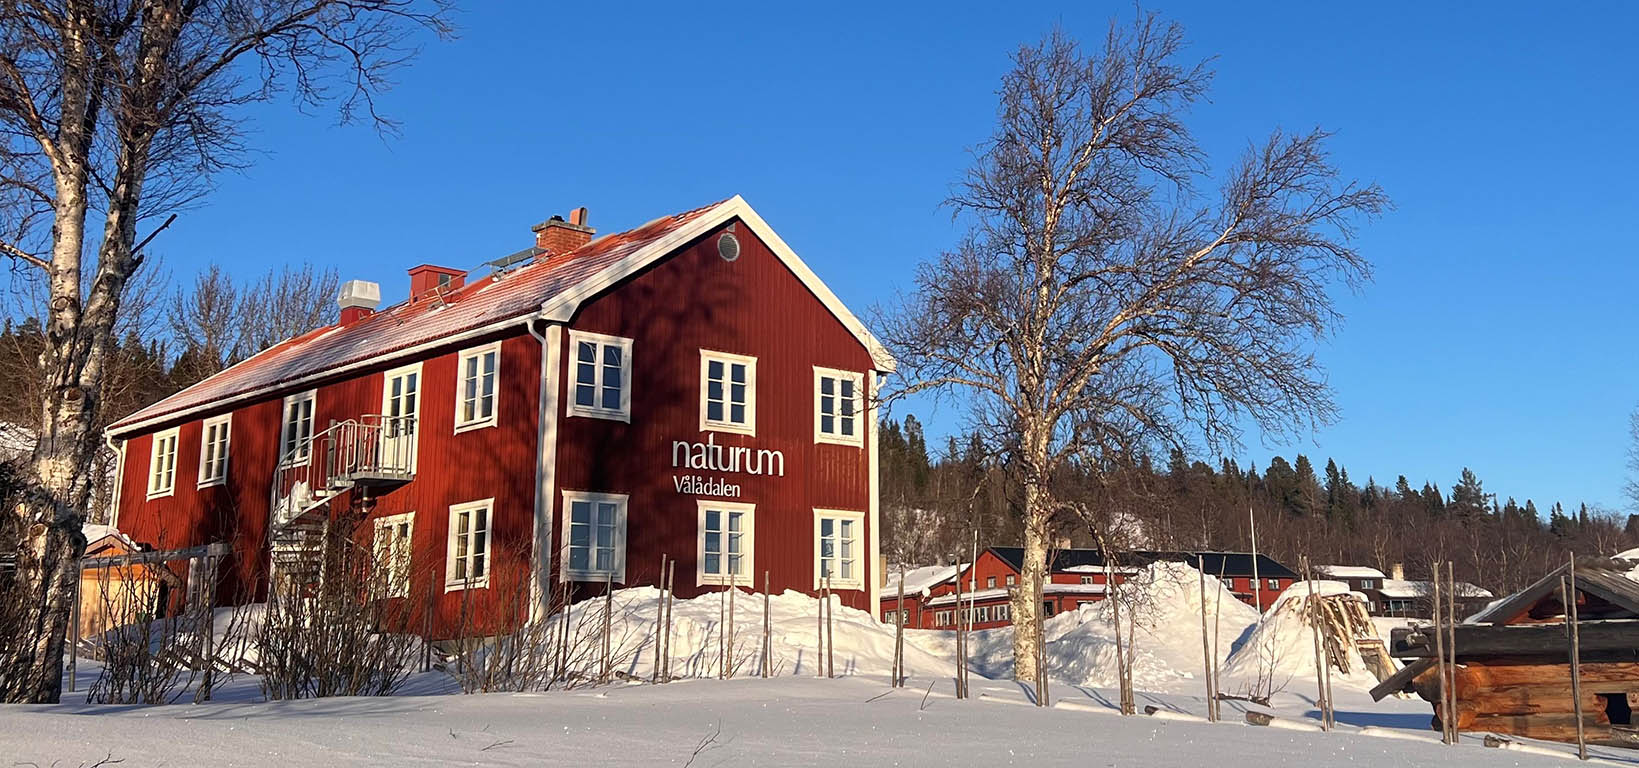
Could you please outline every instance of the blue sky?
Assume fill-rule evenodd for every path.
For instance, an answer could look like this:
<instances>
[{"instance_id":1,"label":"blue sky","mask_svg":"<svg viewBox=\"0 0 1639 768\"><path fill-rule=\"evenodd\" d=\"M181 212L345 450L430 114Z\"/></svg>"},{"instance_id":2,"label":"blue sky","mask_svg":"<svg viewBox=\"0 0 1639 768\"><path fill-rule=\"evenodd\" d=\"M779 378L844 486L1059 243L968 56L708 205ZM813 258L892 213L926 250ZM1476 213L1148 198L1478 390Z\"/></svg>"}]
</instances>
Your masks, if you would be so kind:
<instances>
[{"instance_id":1,"label":"blue sky","mask_svg":"<svg viewBox=\"0 0 1639 768\"><path fill-rule=\"evenodd\" d=\"M473 2L459 17L461 39L428 46L380 105L403 124L402 137L384 141L364 127L336 126L330 114L303 116L281 101L252 110L251 167L223 177L204 206L184 214L154 247L179 279L214 259L248 275L274 260L336 265L343 278L377 279L390 299L406 292L405 268L423 261L466 268L533 244L528 225L583 204L600 231L613 231L733 194L743 194L843 299L862 314L908 282L915 264L954 242L959 235L941 201L994 121L994 91L1012 50L1060 22L1072 36L1096 41L1111 17L1131 18L1131 3L863 5L656 5ZM1376 266L1376 282L1340 300L1347 322L1321 349L1343 418L1297 445L1265 445L1253 434L1241 458L1263 467L1272 453L1338 457L1356 481L1431 480L1447 491L1465 464L1501 496L1620 506L1627 414L1639 401L1633 293L1639 281L1635 74L1628 37L1639 21L1639 6L1369 4L1352 11L1310 3L1157 3L1149 7L1185 24L1195 56L1217 55L1211 101L1195 108L1190 122L1217 169L1272 129L1329 128L1336 161L1347 173L1383 184L1398 209L1364 231L1359 244ZM925 417L937 432L956 425L961 414L949 407Z\"/></svg>"}]
</instances>

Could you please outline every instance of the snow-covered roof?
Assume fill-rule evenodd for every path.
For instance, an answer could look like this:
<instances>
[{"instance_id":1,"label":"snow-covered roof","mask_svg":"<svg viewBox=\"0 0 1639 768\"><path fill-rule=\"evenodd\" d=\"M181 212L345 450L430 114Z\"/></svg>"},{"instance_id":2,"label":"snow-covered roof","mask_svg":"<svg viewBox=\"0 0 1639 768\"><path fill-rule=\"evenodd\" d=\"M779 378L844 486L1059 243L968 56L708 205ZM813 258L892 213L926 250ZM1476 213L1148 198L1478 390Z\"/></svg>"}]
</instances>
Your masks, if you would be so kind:
<instances>
[{"instance_id":1,"label":"snow-covered roof","mask_svg":"<svg viewBox=\"0 0 1639 768\"><path fill-rule=\"evenodd\" d=\"M1059 569L1059 572L1081 574L1101 574L1106 572L1107 567L1102 565L1078 565ZM1125 574L1136 574L1143 569L1136 566L1115 566L1107 568L1111 572Z\"/></svg>"},{"instance_id":2,"label":"snow-covered roof","mask_svg":"<svg viewBox=\"0 0 1639 768\"><path fill-rule=\"evenodd\" d=\"M920 595L926 589L949 580L959 571L954 565L936 565L909 569L904 572L905 587L904 591L907 597ZM900 573L895 570L888 573L885 586L881 590L882 600L898 599Z\"/></svg>"},{"instance_id":3,"label":"snow-covered roof","mask_svg":"<svg viewBox=\"0 0 1639 768\"><path fill-rule=\"evenodd\" d=\"M1044 593L1050 595L1058 594L1073 595L1100 595L1106 592L1105 584L1073 584L1049 583L1043 585ZM1007 588L994 588L962 593L961 598L962 602L982 602L1008 597ZM957 600L956 593L949 593L930 599L926 604L931 607L954 604Z\"/></svg>"},{"instance_id":4,"label":"snow-covered roof","mask_svg":"<svg viewBox=\"0 0 1639 768\"><path fill-rule=\"evenodd\" d=\"M82 526L82 531L88 545L94 544L103 538L114 537L129 549L136 551L139 547L134 540L113 526L87 523Z\"/></svg>"},{"instance_id":5,"label":"snow-covered roof","mask_svg":"<svg viewBox=\"0 0 1639 768\"><path fill-rule=\"evenodd\" d=\"M1314 568L1321 575L1342 579L1355 578L1374 578L1379 579L1386 578L1385 574L1379 570L1374 568L1363 566L1333 565L1319 565Z\"/></svg>"},{"instance_id":6,"label":"snow-covered roof","mask_svg":"<svg viewBox=\"0 0 1639 768\"><path fill-rule=\"evenodd\" d=\"M345 325L329 325L283 342L198 383L120 420L108 429L111 434L126 434L199 413L303 388L326 377L411 354L417 350L500 329L533 316L566 323L581 302L730 220L738 219L769 245L772 250L864 345L881 371L891 371L895 364L884 348L739 196L724 201L657 219L633 230L600 237L568 253L546 255L497 278L480 278L435 300L406 301Z\"/></svg>"},{"instance_id":7,"label":"snow-covered roof","mask_svg":"<svg viewBox=\"0 0 1639 768\"><path fill-rule=\"evenodd\" d=\"M1394 579L1385 579L1379 591L1385 598L1415 598L1433 595L1432 582ZM1456 582L1455 586L1459 597L1468 598L1489 598L1494 597L1492 592L1467 582Z\"/></svg>"}]
</instances>

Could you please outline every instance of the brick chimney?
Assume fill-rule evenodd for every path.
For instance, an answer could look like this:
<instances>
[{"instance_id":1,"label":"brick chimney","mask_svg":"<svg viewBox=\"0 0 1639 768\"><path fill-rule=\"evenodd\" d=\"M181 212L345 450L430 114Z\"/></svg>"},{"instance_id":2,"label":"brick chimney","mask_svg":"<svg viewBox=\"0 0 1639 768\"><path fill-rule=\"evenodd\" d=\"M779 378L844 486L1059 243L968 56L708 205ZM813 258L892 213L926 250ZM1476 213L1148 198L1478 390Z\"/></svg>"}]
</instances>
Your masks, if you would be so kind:
<instances>
[{"instance_id":1,"label":"brick chimney","mask_svg":"<svg viewBox=\"0 0 1639 768\"><path fill-rule=\"evenodd\" d=\"M410 298L413 300L424 295L437 288L442 288L446 292L458 289L464 284L466 273L462 270L425 264L410 268Z\"/></svg>"},{"instance_id":2,"label":"brick chimney","mask_svg":"<svg viewBox=\"0 0 1639 768\"><path fill-rule=\"evenodd\" d=\"M1390 578L1396 580L1404 580L1404 569L1403 564L1399 562L1396 562L1391 565L1390 572Z\"/></svg>"},{"instance_id":3,"label":"brick chimney","mask_svg":"<svg viewBox=\"0 0 1639 768\"><path fill-rule=\"evenodd\" d=\"M359 280L350 280L342 285L337 300L340 310L339 321L341 325L349 325L373 314L380 303L380 287L377 283Z\"/></svg>"},{"instance_id":4,"label":"brick chimney","mask_svg":"<svg viewBox=\"0 0 1639 768\"><path fill-rule=\"evenodd\" d=\"M595 233L595 229L587 225L587 209L583 206L572 211L567 222L560 216L555 215L546 221L531 227L537 236L536 246L546 251L546 257L566 254L591 241Z\"/></svg>"}]
</instances>

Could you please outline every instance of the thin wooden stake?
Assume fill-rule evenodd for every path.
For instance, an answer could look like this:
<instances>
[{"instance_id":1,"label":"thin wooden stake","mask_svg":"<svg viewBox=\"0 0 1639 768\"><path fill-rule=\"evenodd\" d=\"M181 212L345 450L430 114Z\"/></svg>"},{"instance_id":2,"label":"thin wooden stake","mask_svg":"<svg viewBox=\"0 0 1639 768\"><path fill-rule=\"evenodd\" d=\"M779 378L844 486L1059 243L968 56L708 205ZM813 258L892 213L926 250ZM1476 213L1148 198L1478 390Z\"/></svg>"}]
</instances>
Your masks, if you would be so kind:
<instances>
[{"instance_id":1,"label":"thin wooden stake","mask_svg":"<svg viewBox=\"0 0 1639 768\"><path fill-rule=\"evenodd\" d=\"M611 641L612 607L612 571L606 574L605 595L605 606L602 627L600 682L605 683L609 682L612 672Z\"/></svg>"},{"instance_id":2,"label":"thin wooden stake","mask_svg":"<svg viewBox=\"0 0 1639 768\"><path fill-rule=\"evenodd\" d=\"M1442 594L1443 588L1439 561L1434 561L1432 574L1433 604L1432 616L1434 624L1440 693L1442 734L1442 742L1449 744L1453 743L1450 722L1455 716L1450 707L1450 692L1453 681L1448 676L1447 656L1445 649L1445 634Z\"/></svg>"},{"instance_id":3,"label":"thin wooden stake","mask_svg":"<svg viewBox=\"0 0 1639 768\"><path fill-rule=\"evenodd\" d=\"M656 620L654 624L655 637L654 644L654 661L651 676L651 683L655 683L659 680L661 664L662 621L665 605L665 576L667 568L668 555L663 553L657 579L657 607Z\"/></svg>"},{"instance_id":4,"label":"thin wooden stake","mask_svg":"<svg viewBox=\"0 0 1639 768\"><path fill-rule=\"evenodd\" d=\"M1307 611L1311 623L1315 665L1317 677L1317 703L1320 709L1323 729L1329 730L1326 714L1328 706L1324 678L1324 670L1325 662L1323 656L1319 622L1320 618L1317 604L1312 572L1307 555L1300 557L1300 565L1307 587Z\"/></svg>"},{"instance_id":5,"label":"thin wooden stake","mask_svg":"<svg viewBox=\"0 0 1639 768\"><path fill-rule=\"evenodd\" d=\"M962 613L962 569L959 554L953 556L954 574L955 602L953 606L953 627L955 631L955 636L957 655L957 663L954 676L956 699L965 699L965 692L963 684L963 671L966 667L966 659L964 643L964 637L961 631Z\"/></svg>"},{"instance_id":6,"label":"thin wooden stake","mask_svg":"<svg viewBox=\"0 0 1639 768\"><path fill-rule=\"evenodd\" d=\"M666 597L665 642L663 665L664 669L663 679L668 682L672 679L671 668L672 655L671 651L675 594L674 588L676 559L669 561L666 577Z\"/></svg>"},{"instance_id":7,"label":"thin wooden stake","mask_svg":"<svg viewBox=\"0 0 1639 768\"><path fill-rule=\"evenodd\" d=\"M825 622L825 597L824 580L822 576L818 585L816 624L816 645L815 664L817 668L815 677L825 677L824 658L825 634L824 630Z\"/></svg>"},{"instance_id":8,"label":"thin wooden stake","mask_svg":"<svg viewBox=\"0 0 1639 768\"><path fill-rule=\"evenodd\" d=\"M725 612L726 608L726 590L719 590L719 621L717 627L719 658L719 679L724 679L726 674L725 622L726 618Z\"/></svg>"},{"instance_id":9,"label":"thin wooden stake","mask_svg":"<svg viewBox=\"0 0 1639 768\"><path fill-rule=\"evenodd\" d=\"M765 570L764 586L763 623L761 671L761 677L767 679L771 673L771 654L770 581L769 572Z\"/></svg>"},{"instance_id":10,"label":"thin wooden stake","mask_svg":"<svg viewBox=\"0 0 1639 768\"><path fill-rule=\"evenodd\" d=\"M1045 615L1038 610L1037 615L1037 624L1036 641L1038 662L1037 667L1037 705L1041 707L1049 706L1049 679L1045 649ZM1045 570L1037 573L1037 594L1045 597Z\"/></svg>"},{"instance_id":11,"label":"thin wooden stake","mask_svg":"<svg viewBox=\"0 0 1639 768\"><path fill-rule=\"evenodd\" d=\"M828 678L834 678L834 645L833 622L834 615L833 594L831 590L831 577L826 576L826 585L825 609L826 617L826 665Z\"/></svg>"},{"instance_id":12,"label":"thin wooden stake","mask_svg":"<svg viewBox=\"0 0 1639 768\"><path fill-rule=\"evenodd\" d=\"M1577 746L1579 759L1588 760L1581 689L1579 622L1579 609L1577 604L1575 556L1571 554L1567 578L1562 579L1562 585L1566 616L1569 633L1572 693L1576 723Z\"/></svg>"},{"instance_id":13,"label":"thin wooden stake","mask_svg":"<svg viewBox=\"0 0 1639 768\"><path fill-rule=\"evenodd\" d=\"M1457 653L1455 641L1456 611L1455 607L1456 587L1453 562L1448 560L1446 564L1447 583L1445 591L1446 603L1446 638L1445 647L1449 662L1449 677L1451 684L1448 695L1449 709L1451 713L1451 742L1454 746L1460 742L1460 714L1458 710L1458 701L1456 679L1458 673L1457 662Z\"/></svg>"},{"instance_id":14,"label":"thin wooden stake","mask_svg":"<svg viewBox=\"0 0 1639 768\"><path fill-rule=\"evenodd\" d=\"M893 679L890 687L903 687L904 680L903 655L904 624L906 619L904 604L905 570L902 562L899 569L899 580L897 592L897 601L895 617L896 625L895 647L893 665Z\"/></svg>"},{"instance_id":15,"label":"thin wooden stake","mask_svg":"<svg viewBox=\"0 0 1639 768\"><path fill-rule=\"evenodd\" d=\"M735 651L735 599L738 591L737 586L737 574L731 573L729 591L727 634L727 653L725 669L725 677L731 679L733 675L733 659Z\"/></svg>"},{"instance_id":16,"label":"thin wooden stake","mask_svg":"<svg viewBox=\"0 0 1639 768\"><path fill-rule=\"evenodd\" d=\"M1212 680L1213 674L1213 659L1212 650L1209 639L1207 601L1204 568L1204 560L1197 556L1198 574L1199 589L1201 608L1201 638L1203 650L1203 665L1207 707L1207 717L1209 721L1217 721L1214 705L1215 697Z\"/></svg>"}]
</instances>

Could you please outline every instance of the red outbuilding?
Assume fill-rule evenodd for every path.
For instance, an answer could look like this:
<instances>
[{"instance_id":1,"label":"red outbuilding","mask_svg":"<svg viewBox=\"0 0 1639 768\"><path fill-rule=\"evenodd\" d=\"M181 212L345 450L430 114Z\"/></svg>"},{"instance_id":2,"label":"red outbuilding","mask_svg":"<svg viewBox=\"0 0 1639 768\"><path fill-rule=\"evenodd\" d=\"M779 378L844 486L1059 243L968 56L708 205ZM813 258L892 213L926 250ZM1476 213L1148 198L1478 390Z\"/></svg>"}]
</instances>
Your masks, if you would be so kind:
<instances>
[{"instance_id":1,"label":"red outbuilding","mask_svg":"<svg viewBox=\"0 0 1639 768\"><path fill-rule=\"evenodd\" d=\"M1248 553L1139 551L1118 553L1110 565L1097 549L1062 549L1050 553L1047 582L1043 584L1043 614L1048 617L1103 600L1111 577L1118 586L1144 566L1159 561L1182 562L1221 579L1225 587L1242 602L1265 609L1297 579L1297 574L1266 555L1253 556ZM982 552L972 565L923 567L904 573L902 620L908 628L955 629L958 615L975 629L989 629L1012 624L1010 591L1018 585L1024 557L1022 547L991 547ZM890 573L880 599L879 614L885 622L894 622L900 609L900 574Z\"/></svg>"},{"instance_id":2,"label":"red outbuilding","mask_svg":"<svg viewBox=\"0 0 1639 768\"><path fill-rule=\"evenodd\" d=\"M867 405L893 361L862 324L745 201L737 197L595 239L584 209L535 225L534 246L474 272L428 265L410 268L410 296L381 310L377 284L354 281L343 286L337 323L288 340L118 422L108 432L121 457L115 524L135 541L163 550L225 540L234 547L217 592L227 602L264 599L271 585L312 577L314 533L342 510L364 511L376 551L408 566L393 571L390 595L428 597L443 628L460 612L504 613L503 603L520 592L537 611L566 583L582 598L613 585L657 584L662 555L676 561L676 593L684 598L731 584L813 592L825 577L844 603L864 610L879 603L876 422Z\"/></svg>"}]
</instances>

